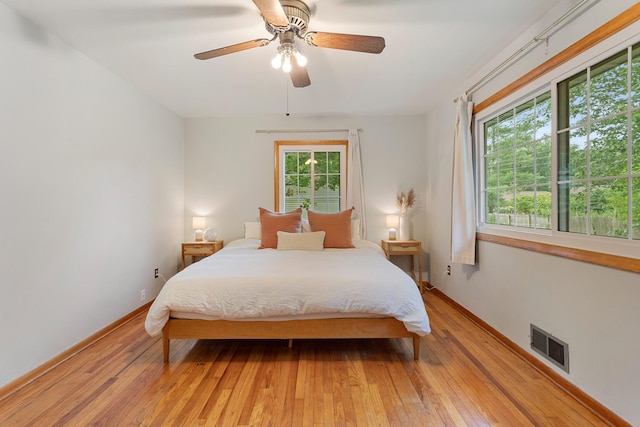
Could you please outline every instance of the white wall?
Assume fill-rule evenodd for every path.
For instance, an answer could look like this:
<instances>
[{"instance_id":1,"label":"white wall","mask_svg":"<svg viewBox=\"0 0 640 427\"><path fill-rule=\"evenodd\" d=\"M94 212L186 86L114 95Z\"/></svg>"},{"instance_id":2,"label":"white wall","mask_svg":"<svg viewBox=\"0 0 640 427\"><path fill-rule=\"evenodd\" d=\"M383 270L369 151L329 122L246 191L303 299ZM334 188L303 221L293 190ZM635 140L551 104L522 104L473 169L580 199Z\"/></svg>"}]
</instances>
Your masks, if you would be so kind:
<instances>
[{"instance_id":1,"label":"white wall","mask_svg":"<svg viewBox=\"0 0 640 427\"><path fill-rule=\"evenodd\" d=\"M217 227L220 238L228 241L243 237L243 221L254 221L258 219L258 206L274 209L274 140L293 140L348 139L347 133L306 133L256 134L255 129L333 129L362 128L360 134L368 231L367 239L376 242L388 236L385 221L385 214L396 213L395 196L412 188L417 192L417 204L411 209L414 238L423 239L425 230L425 188L426 172L424 168L425 146L425 116L371 117L365 116L309 118L283 117L259 117L196 119L187 120L185 151L185 239L194 240L190 221L194 214L207 216L207 225Z\"/></svg>"},{"instance_id":2,"label":"white wall","mask_svg":"<svg viewBox=\"0 0 640 427\"><path fill-rule=\"evenodd\" d=\"M0 4L0 76L0 202L0 344L0 387L21 376L142 305L139 291L146 290L146 302L155 296L162 284L152 276L156 266L167 276L174 273L182 234L184 120L139 94L122 80L83 55Z\"/></svg>"},{"instance_id":3,"label":"white wall","mask_svg":"<svg viewBox=\"0 0 640 427\"><path fill-rule=\"evenodd\" d=\"M456 109L451 100L539 32L568 8L565 1L556 13L518 40L491 64L462 84L458 91L443 101L427 118L427 211L426 250L431 257L432 282L448 295L520 346L529 351L529 324L533 323L569 343L570 375L555 369L574 384L632 424L640 425L640 408L637 403L640 395L640 335L637 330L640 323L640 275L484 242L478 245L478 264L475 268L453 265L451 277L441 274L449 263L450 203L437 203L451 198L450 187L452 146L441 142L451 140ZM477 103L534 67L604 23L635 3L631 1L601 1L552 37L546 56L543 47L537 49L473 95ZM639 34L640 26L636 24L626 34Z\"/></svg>"}]
</instances>

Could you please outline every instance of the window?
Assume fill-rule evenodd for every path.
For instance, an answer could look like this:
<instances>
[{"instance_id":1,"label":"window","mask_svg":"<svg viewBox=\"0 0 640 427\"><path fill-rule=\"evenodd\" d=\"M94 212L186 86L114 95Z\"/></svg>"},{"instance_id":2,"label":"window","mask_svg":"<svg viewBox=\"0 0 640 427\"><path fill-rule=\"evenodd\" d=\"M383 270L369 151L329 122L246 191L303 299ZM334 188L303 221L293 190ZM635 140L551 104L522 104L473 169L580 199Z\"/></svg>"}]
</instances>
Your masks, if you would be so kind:
<instances>
[{"instance_id":1,"label":"window","mask_svg":"<svg viewBox=\"0 0 640 427\"><path fill-rule=\"evenodd\" d=\"M347 141L276 141L276 198L275 205L279 210L284 212L293 210L300 206L319 212L328 213L339 212L346 202L347 152Z\"/></svg>"},{"instance_id":2,"label":"window","mask_svg":"<svg viewBox=\"0 0 640 427\"><path fill-rule=\"evenodd\" d=\"M483 189L484 223L518 227L551 229L551 95L548 91L484 122L484 185Z\"/></svg>"},{"instance_id":3,"label":"window","mask_svg":"<svg viewBox=\"0 0 640 427\"><path fill-rule=\"evenodd\" d=\"M632 239L640 239L640 44L636 44L558 83L558 231Z\"/></svg>"},{"instance_id":4,"label":"window","mask_svg":"<svg viewBox=\"0 0 640 427\"><path fill-rule=\"evenodd\" d=\"M548 90L530 95L508 107L477 120L480 159L481 225L513 230L538 229L551 236L569 233L573 235L598 236L640 241L640 42L583 69L570 71Z\"/></svg>"}]
</instances>

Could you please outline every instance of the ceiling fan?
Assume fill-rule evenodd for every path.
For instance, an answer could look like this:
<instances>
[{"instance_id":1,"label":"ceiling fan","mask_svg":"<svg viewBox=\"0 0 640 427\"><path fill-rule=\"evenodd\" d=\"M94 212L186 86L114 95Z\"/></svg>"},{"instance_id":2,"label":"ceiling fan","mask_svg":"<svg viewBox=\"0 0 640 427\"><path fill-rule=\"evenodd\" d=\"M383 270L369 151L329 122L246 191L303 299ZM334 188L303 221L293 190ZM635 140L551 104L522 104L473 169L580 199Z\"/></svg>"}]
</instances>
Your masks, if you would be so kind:
<instances>
[{"instance_id":1,"label":"ceiling fan","mask_svg":"<svg viewBox=\"0 0 640 427\"><path fill-rule=\"evenodd\" d=\"M312 46L378 54L385 48L385 42L384 37L308 31L308 25L311 13L309 8L302 0L253 0L263 17L267 31L273 35L272 39L262 38L207 51L194 55L196 59L205 60L257 47L265 46L278 39L280 43L277 54L272 63L273 68L280 68L289 73L294 87L305 87L310 85L310 80L306 67L306 59L298 50L295 44L295 38L299 38Z\"/></svg>"}]
</instances>

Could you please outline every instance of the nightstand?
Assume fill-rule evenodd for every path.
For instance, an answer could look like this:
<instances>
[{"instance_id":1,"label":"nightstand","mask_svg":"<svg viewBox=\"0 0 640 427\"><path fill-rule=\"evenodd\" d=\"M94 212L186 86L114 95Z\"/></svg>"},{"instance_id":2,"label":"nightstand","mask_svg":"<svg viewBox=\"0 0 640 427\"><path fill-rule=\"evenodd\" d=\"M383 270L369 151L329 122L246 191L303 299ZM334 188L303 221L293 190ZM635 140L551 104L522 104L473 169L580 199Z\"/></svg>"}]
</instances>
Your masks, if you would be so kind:
<instances>
[{"instance_id":1,"label":"nightstand","mask_svg":"<svg viewBox=\"0 0 640 427\"><path fill-rule=\"evenodd\" d=\"M421 242L414 240L403 241L395 240L381 240L381 246L386 255L387 259L390 260L390 257L396 255L409 255L411 258L411 276L415 282L416 279L414 269L414 255L417 255L418 261L418 282L417 282L421 295L423 292L422 269L422 255Z\"/></svg>"},{"instance_id":2,"label":"nightstand","mask_svg":"<svg viewBox=\"0 0 640 427\"><path fill-rule=\"evenodd\" d=\"M223 240L215 240L217 241L209 242L205 241L201 242L190 242L182 243L182 269L184 269L186 264L186 257L191 255L192 259L192 263L196 262L196 257L205 257L213 254L222 249L223 245Z\"/></svg>"}]
</instances>

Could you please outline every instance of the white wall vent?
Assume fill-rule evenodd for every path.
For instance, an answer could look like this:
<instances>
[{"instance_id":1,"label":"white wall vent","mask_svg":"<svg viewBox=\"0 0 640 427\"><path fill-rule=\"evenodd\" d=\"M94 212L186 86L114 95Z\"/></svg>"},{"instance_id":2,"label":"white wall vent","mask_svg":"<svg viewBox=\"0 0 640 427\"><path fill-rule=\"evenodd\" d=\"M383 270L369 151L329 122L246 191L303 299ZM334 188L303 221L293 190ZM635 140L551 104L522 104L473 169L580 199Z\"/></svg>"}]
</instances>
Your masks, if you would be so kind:
<instances>
[{"instance_id":1,"label":"white wall vent","mask_svg":"<svg viewBox=\"0 0 640 427\"><path fill-rule=\"evenodd\" d=\"M543 356L554 364L568 373L569 371L569 361L568 344L563 341L558 339L531 323L530 330L531 348L535 351Z\"/></svg>"}]
</instances>

